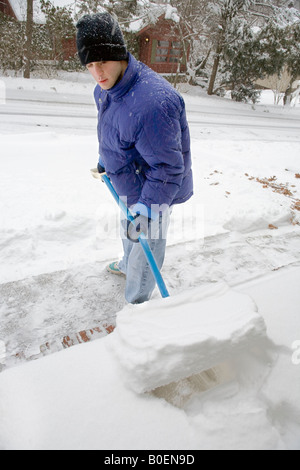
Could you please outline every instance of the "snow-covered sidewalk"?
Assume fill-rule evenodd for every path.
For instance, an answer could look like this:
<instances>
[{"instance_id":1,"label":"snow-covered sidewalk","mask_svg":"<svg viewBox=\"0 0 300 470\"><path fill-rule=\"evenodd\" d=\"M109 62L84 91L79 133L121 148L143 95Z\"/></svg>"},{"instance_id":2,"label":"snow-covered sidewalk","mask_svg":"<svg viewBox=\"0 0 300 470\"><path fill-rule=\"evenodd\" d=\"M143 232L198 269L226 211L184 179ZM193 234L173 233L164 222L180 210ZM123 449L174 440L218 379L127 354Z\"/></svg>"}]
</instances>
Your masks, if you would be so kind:
<instances>
[{"instance_id":1,"label":"snow-covered sidewalk","mask_svg":"<svg viewBox=\"0 0 300 470\"><path fill-rule=\"evenodd\" d=\"M160 390L160 395L153 393L137 394L124 384L119 363L115 358L111 345L114 340L114 334L93 342L77 346L16 368L8 369L0 375L1 418L0 431L0 441L2 449L102 449L106 450L155 449L173 450L206 449L255 449L270 450L299 448L300 436L300 421L299 410L300 366L292 363L293 353L292 346L299 323L298 319L300 268L275 273L262 280L241 286L239 290L254 300L267 325L269 337L276 344L253 342L254 349L243 350L236 359L234 378L211 390L205 392L198 382L192 386L184 381L178 383L175 391ZM192 306L195 315L201 307L201 301L188 303L188 296L201 294L205 288L200 288L185 294L186 305L178 304L175 298L171 299L174 305L182 308L181 318L175 315L171 330L184 326L185 311ZM146 308L148 315L160 308L163 316L165 311L164 300L157 300ZM189 400L182 406L174 406L168 399L174 400L174 394L178 401L182 395L188 395ZM217 313L221 316L224 305L222 297L214 297ZM214 352L214 342L207 346L209 352ZM133 339L135 330L133 324L131 331ZM139 333L146 334L146 329Z\"/></svg>"}]
</instances>

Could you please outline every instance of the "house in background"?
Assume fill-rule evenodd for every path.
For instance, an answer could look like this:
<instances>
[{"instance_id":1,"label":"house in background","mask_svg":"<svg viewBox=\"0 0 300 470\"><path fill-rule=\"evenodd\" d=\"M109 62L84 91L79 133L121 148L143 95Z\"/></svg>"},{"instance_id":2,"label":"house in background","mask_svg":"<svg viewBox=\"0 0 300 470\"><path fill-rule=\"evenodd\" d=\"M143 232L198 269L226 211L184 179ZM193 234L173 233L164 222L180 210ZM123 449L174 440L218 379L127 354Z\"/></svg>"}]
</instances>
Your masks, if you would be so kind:
<instances>
[{"instance_id":1,"label":"house in background","mask_svg":"<svg viewBox=\"0 0 300 470\"><path fill-rule=\"evenodd\" d=\"M17 17L13 8L11 4L10 0L0 0L0 12L4 13L4 14L12 17L13 18L17 19Z\"/></svg>"},{"instance_id":2,"label":"house in background","mask_svg":"<svg viewBox=\"0 0 300 470\"><path fill-rule=\"evenodd\" d=\"M64 38L62 41L62 53L61 51L61 47L57 46L55 37L52 38L52 49L51 56L47 57L42 56L38 57L39 62L49 58L50 61L57 60L58 56L60 60L67 61L75 57L77 53L76 42L75 38ZM0 12L3 13L17 21L22 22L26 22L27 8L27 0L0 0ZM33 6L33 22L41 28L46 24L46 19L40 7L40 2L34 1ZM66 6L70 4L70 0L52 0L53 3L58 6Z\"/></svg>"},{"instance_id":3,"label":"house in background","mask_svg":"<svg viewBox=\"0 0 300 470\"><path fill-rule=\"evenodd\" d=\"M182 73L186 72L189 49L189 44L181 41L181 31L178 17L174 14L174 9L167 5L166 7L158 9L161 15L155 24L148 24L139 27L139 23L136 24L134 33L137 35L139 42L139 52L138 59L147 65L155 71L164 74L173 74L178 72ZM0 11L10 16L18 21L26 21L26 0L0 0ZM63 59L68 60L75 57L77 52L76 45L76 37L63 40ZM39 7L39 2L34 2L34 23L42 25L45 23L45 19ZM52 0L55 5L66 6L70 4L70 0ZM54 47L52 59L55 59L55 37L53 43Z\"/></svg>"},{"instance_id":4,"label":"house in background","mask_svg":"<svg viewBox=\"0 0 300 470\"><path fill-rule=\"evenodd\" d=\"M178 72L186 73L187 67L187 63L189 51L189 45L180 40L181 36L182 36L179 24L170 19L166 18L166 15L161 15L155 24L149 24L136 33L139 39L139 46L140 50L139 55L139 60L147 65L155 71L162 74L170 74Z\"/></svg>"},{"instance_id":5,"label":"house in background","mask_svg":"<svg viewBox=\"0 0 300 470\"><path fill-rule=\"evenodd\" d=\"M137 36L139 43L139 48L138 59L147 65L155 71L162 74L168 74L185 73L187 69L187 64L190 52L190 46L189 41L183 41L181 36L188 36L187 32L181 24L175 8L171 8L170 4L163 5L158 5L156 16L157 20L156 22L141 25L140 19L130 23L135 26L128 28ZM26 21L26 0L0 0L0 12L7 14L17 21ZM63 60L67 61L75 57L77 53L75 36L72 38L65 38L63 41ZM41 25L45 24L45 18L40 9L40 2L36 1L34 4L34 22ZM51 0L55 5L62 6L76 5L70 0ZM55 36L53 39L53 51L49 60L56 60L58 53L58 49L55 45ZM295 7L300 10L300 0L294 0ZM268 84L264 83L260 86L271 86Z\"/></svg>"}]
</instances>

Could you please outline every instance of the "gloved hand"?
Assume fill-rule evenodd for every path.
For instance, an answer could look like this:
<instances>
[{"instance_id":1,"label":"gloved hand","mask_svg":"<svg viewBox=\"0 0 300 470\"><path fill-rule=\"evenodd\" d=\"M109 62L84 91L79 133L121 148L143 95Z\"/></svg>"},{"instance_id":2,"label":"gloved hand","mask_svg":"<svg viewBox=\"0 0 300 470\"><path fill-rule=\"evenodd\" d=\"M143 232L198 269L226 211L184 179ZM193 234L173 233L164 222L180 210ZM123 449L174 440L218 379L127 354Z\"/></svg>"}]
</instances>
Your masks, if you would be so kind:
<instances>
[{"instance_id":1,"label":"gloved hand","mask_svg":"<svg viewBox=\"0 0 300 470\"><path fill-rule=\"evenodd\" d=\"M100 163L98 163L97 167L98 171L100 174L105 173L105 168L100 165Z\"/></svg>"},{"instance_id":2,"label":"gloved hand","mask_svg":"<svg viewBox=\"0 0 300 470\"><path fill-rule=\"evenodd\" d=\"M134 243L138 243L138 239L140 235L142 232L146 235L147 235L151 219L140 214L136 214L134 218L134 222L127 221L127 231L126 235L128 239Z\"/></svg>"}]
</instances>

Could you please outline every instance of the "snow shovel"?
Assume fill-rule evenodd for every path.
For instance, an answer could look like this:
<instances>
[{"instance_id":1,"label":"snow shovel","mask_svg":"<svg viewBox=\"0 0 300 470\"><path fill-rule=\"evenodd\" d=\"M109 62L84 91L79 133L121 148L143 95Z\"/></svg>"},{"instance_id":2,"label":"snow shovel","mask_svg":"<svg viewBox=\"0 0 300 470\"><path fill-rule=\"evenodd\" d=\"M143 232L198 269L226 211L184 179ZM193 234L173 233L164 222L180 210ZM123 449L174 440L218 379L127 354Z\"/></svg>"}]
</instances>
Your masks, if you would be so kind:
<instances>
[{"instance_id":1,"label":"snow shovel","mask_svg":"<svg viewBox=\"0 0 300 470\"><path fill-rule=\"evenodd\" d=\"M158 267L146 237L142 231L138 239L140 243L150 267L160 292L163 298L170 297L164 281ZM94 178L102 180L106 185L125 216L130 222L135 223L135 219L125 204L120 198L114 188L108 176L104 173L99 173L97 169L92 169L91 173Z\"/></svg>"}]
</instances>

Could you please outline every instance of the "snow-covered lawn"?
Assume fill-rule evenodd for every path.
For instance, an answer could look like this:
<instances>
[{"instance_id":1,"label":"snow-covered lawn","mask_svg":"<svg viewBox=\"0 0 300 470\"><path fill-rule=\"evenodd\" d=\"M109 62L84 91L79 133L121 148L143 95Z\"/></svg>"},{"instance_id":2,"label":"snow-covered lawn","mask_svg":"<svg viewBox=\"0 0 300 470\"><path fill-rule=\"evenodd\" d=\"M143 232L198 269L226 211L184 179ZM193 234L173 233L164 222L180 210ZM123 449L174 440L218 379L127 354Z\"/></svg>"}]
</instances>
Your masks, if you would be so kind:
<instances>
[{"instance_id":1,"label":"snow-covered lawn","mask_svg":"<svg viewBox=\"0 0 300 470\"><path fill-rule=\"evenodd\" d=\"M215 449L300 449L300 316L300 108L287 109L261 104L255 108L224 99L184 93L191 129L195 187L195 194L190 203L174 209L163 275L172 297L163 301L156 290L152 301L143 306L125 306L123 296L124 280L111 278L105 271L106 262L121 255L118 209L104 185L91 178L89 171L97 163L96 115L92 100L93 83L85 75L76 77L77 81L2 79L0 110L1 153L0 158L0 364L6 365L0 375L0 449L164 449L168 450ZM114 325L117 320L117 330L107 337L59 351L58 343L64 336L105 324ZM220 346L225 359L214 375L186 377L203 369L201 361L209 367L220 360ZM38 355L40 345L52 342L52 353L35 361L25 361ZM245 321L244 329L235 322L240 318ZM148 391L155 384L156 392Z\"/></svg>"}]
</instances>

